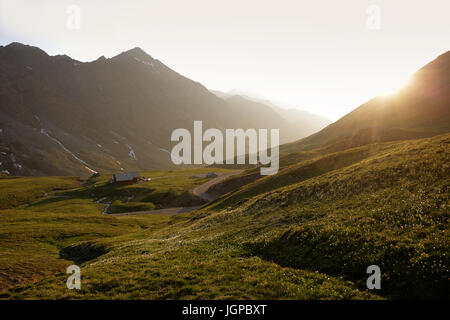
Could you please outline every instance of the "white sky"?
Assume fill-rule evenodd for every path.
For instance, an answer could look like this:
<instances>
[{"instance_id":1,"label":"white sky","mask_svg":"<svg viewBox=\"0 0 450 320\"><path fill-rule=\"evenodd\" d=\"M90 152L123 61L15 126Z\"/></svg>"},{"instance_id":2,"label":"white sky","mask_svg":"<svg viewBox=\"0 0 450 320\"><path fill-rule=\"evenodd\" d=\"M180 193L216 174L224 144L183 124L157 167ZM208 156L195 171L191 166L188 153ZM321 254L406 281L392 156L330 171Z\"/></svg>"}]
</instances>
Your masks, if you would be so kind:
<instances>
[{"instance_id":1,"label":"white sky","mask_svg":"<svg viewBox=\"0 0 450 320\"><path fill-rule=\"evenodd\" d=\"M138 0L116 1L98 0L94 1L70 0L0 0L0 44L5 45L15 41L38 46L50 54L65 54L82 61L94 60L102 55L109 57L138 46L176 71L213 89L227 91L236 88L320 114L335 120L374 96L390 91L398 87L418 68L450 49L450 0L307 0L221 0L172 0L148 1ZM81 10L80 29L72 30L67 27L68 5L78 5ZM368 29L366 22L369 16L366 11L370 4L380 7L380 30Z\"/></svg>"}]
</instances>

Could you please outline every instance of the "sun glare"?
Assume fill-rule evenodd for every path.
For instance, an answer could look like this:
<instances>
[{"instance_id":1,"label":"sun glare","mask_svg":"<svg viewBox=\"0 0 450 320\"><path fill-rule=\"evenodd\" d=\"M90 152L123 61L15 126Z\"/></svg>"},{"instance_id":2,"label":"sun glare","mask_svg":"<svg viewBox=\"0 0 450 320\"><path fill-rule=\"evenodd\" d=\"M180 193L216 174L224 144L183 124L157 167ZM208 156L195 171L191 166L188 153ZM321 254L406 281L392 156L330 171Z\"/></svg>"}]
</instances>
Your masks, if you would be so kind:
<instances>
[{"instance_id":1,"label":"sun glare","mask_svg":"<svg viewBox=\"0 0 450 320\"><path fill-rule=\"evenodd\" d=\"M411 81L411 77L409 75L406 79L404 78L393 78L389 80L388 80L383 84L381 92L381 95L386 96L391 96L398 93L400 91L408 85Z\"/></svg>"}]
</instances>

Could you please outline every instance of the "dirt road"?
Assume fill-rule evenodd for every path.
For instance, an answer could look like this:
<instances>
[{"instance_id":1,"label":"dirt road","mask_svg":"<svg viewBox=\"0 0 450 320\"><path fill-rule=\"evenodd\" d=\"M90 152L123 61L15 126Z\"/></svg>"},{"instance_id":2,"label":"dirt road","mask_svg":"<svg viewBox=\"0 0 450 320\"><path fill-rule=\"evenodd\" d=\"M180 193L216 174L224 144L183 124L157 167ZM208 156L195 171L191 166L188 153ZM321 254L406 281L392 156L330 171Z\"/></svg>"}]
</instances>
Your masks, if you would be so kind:
<instances>
[{"instance_id":1,"label":"dirt road","mask_svg":"<svg viewBox=\"0 0 450 320\"><path fill-rule=\"evenodd\" d=\"M233 175L235 175L242 172L242 170L238 170L240 171L235 171L223 174L193 189L193 194L209 202L213 201L219 197L218 195L211 194L207 193L207 190L212 186L220 182Z\"/></svg>"},{"instance_id":2,"label":"dirt road","mask_svg":"<svg viewBox=\"0 0 450 320\"><path fill-rule=\"evenodd\" d=\"M210 202L218 198L219 196L207 193L207 190L212 186L222 181L231 176L242 172L242 170L237 170L232 172L224 173L216 173L219 177L214 178L199 186L195 187L192 191L194 195L199 197L209 202ZM122 216L133 215L148 214L171 215L175 215L184 213L192 211L197 209L202 206L195 206L193 207L180 207L170 208L155 210L146 211L128 212L125 213L107 214L113 216Z\"/></svg>"}]
</instances>

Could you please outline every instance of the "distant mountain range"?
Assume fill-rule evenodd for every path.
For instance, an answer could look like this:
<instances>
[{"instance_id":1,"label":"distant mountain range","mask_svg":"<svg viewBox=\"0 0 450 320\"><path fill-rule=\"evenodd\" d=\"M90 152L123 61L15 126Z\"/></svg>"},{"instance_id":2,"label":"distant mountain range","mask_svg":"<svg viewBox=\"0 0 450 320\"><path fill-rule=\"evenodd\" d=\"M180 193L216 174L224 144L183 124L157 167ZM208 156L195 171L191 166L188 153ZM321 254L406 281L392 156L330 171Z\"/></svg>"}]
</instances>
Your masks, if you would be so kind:
<instances>
[{"instance_id":1,"label":"distant mountain range","mask_svg":"<svg viewBox=\"0 0 450 320\"><path fill-rule=\"evenodd\" d=\"M251 108L261 108L261 105L268 106L274 109L282 118L289 123L283 128L284 133L286 135L287 140L296 140L300 136L305 137L320 130L333 122L325 117L310 113L310 112L289 106L281 106L267 99L259 98L236 89L234 89L228 92L223 92L215 90L211 90L215 95L233 104L238 104L244 107Z\"/></svg>"},{"instance_id":2,"label":"distant mountain range","mask_svg":"<svg viewBox=\"0 0 450 320\"><path fill-rule=\"evenodd\" d=\"M174 164L170 160L170 133L177 128L192 128L193 120L202 120L205 128L280 128L280 143L293 141L313 133L328 124L327 120L307 113L298 113L295 117L289 116L272 106L240 96L219 98L202 85L179 74L137 47L109 59L103 57L91 62L81 62L64 55L50 56L39 48L16 43L0 47L0 173L11 175L72 175L87 176L96 171L115 171L171 168Z\"/></svg>"}]
</instances>

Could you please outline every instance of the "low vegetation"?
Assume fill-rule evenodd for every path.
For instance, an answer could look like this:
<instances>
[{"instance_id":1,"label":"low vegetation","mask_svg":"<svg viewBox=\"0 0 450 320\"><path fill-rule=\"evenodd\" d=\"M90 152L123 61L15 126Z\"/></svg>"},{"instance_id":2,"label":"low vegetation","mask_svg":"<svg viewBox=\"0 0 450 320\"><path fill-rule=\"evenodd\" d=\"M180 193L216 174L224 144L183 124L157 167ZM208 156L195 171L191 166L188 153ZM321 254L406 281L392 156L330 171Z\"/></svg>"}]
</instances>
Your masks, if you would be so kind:
<instances>
[{"instance_id":1,"label":"low vegetation","mask_svg":"<svg viewBox=\"0 0 450 320\"><path fill-rule=\"evenodd\" d=\"M199 210L175 216L154 215L120 216L101 215L104 204L95 202L103 197L124 205L123 191L131 188L137 202L164 206L176 200L164 201L158 196L148 203L138 189L152 189L150 197L163 194L171 183L174 194L181 195L203 181L204 177L192 178L192 172L182 178L168 178L185 172L142 174L154 178L153 188L146 184L120 187L121 191L108 189L105 176L96 177L87 184L21 205L0 211L2 222L0 229L2 255L0 259L0 279L3 290L0 297L8 299L36 298L57 299L96 299L100 298L129 299L370 299L397 298L448 298L449 238L450 134L425 139L375 144L327 154L315 154L291 165L286 165L277 176L257 180L235 192L230 193ZM82 290L67 290L65 267L78 262L82 271ZM381 290L368 291L365 284L367 267L374 264L380 266L382 274ZM163 175L167 177L167 181L155 179Z\"/></svg>"},{"instance_id":2,"label":"low vegetation","mask_svg":"<svg viewBox=\"0 0 450 320\"><path fill-rule=\"evenodd\" d=\"M197 169L186 169L171 171L151 171L141 172L141 176L151 180L147 181L140 181L136 184L126 185L115 184L110 182L111 174L98 174L94 175L86 181L84 185L58 194L60 197L85 198L95 199L97 202L110 204L107 213L118 213L151 210L176 207L205 205L205 201L193 195L191 189L206 182L210 179L205 176L212 169L202 168ZM225 173L231 171L226 169L213 169L219 173Z\"/></svg>"},{"instance_id":3,"label":"low vegetation","mask_svg":"<svg viewBox=\"0 0 450 320\"><path fill-rule=\"evenodd\" d=\"M136 211L154 209L155 205L150 202L127 201L130 193L135 191L134 187L138 190L137 194L143 197L148 197L153 193L178 195L207 180L203 175L208 171L204 169L192 170L145 172L142 175L161 178L133 186L116 186L107 182L111 175L98 175L87 181L83 181L70 177L49 177L35 178L21 177L0 179L0 201L1 205L0 216L2 223L0 227L0 289L5 289L12 285L37 279L43 276L62 270L70 264L69 258L77 259L71 255L64 254L64 248L87 241L96 240L154 228L168 224L171 219L167 216L157 215L147 215L127 217L114 217L101 214L107 201L113 201L112 212ZM105 197L102 202L98 201L101 197ZM175 200L166 198L168 202Z\"/></svg>"},{"instance_id":4,"label":"low vegetation","mask_svg":"<svg viewBox=\"0 0 450 320\"><path fill-rule=\"evenodd\" d=\"M80 181L76 178L70 177L37 177L39 178L32 177L28 178L22 177L22 178L3 176L0 179L0 209L4 209L17 206L23 204L29 203L41 197L45 194L54 191L69 189L74 188L81 185Z\"/></svg>"}]
</instances>

